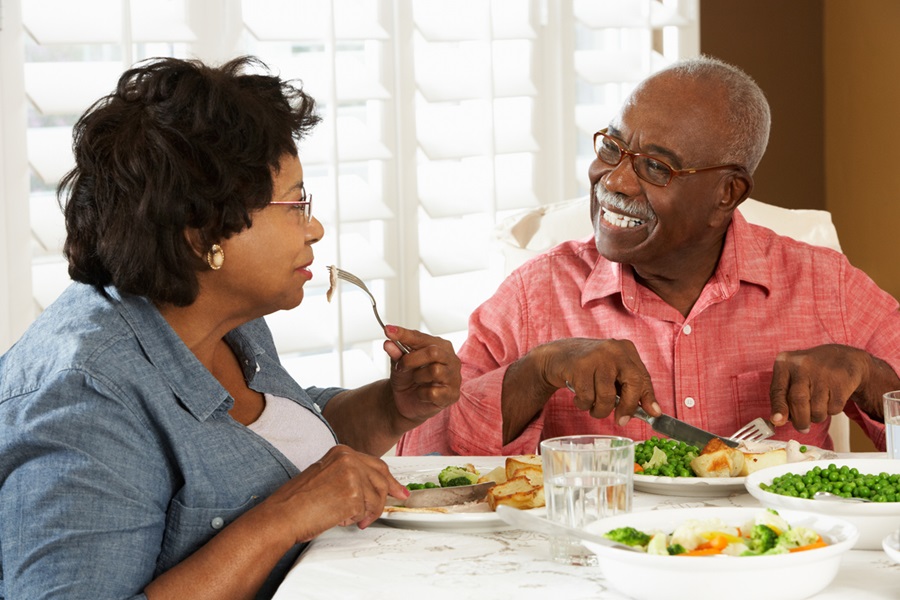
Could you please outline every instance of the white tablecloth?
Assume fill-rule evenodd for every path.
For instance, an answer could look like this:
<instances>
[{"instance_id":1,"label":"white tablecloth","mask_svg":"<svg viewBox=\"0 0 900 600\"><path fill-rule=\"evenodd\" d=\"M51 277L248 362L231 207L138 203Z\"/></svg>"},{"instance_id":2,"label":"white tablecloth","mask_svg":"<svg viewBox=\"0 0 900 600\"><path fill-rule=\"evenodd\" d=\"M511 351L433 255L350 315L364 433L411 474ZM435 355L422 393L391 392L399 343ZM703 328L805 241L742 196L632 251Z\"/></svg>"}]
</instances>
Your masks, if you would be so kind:
<instances>
[{"instance_id":1,"label":"white tablecloth","mask_svg":"<svg viewBox=\"0 0 900 600\"><path fill-rule=\"evenodd\" d=\"M584 598L622 600L626 598L608 588L598 569L558 564L549 560L546 535L516 530L469 534L399 529L376 523L364 531L354 527L334 528L313 541L291 570L275 596L276 600L301 599L349 599L353 598L403 600L413 598L424 600L477 598L481 600L562 598L572 600ZM845 555L838 576L827 589L814 597L818 600L886 600L900 600L900 565L893 563L884 552L855 550ZM634 511L682 507L721 506L759 506L758 502L746 492L724 497L702 498L673 497L635 492ZM398 469L439 469L448 464L448 457L387 457L385 462ZM765 599L764 582L742 582L761 586L761 600ZM478 460L455 458L456 462ZM722 600L727 600L727 591L723 591Z\"/></svg>"}]
</instances>

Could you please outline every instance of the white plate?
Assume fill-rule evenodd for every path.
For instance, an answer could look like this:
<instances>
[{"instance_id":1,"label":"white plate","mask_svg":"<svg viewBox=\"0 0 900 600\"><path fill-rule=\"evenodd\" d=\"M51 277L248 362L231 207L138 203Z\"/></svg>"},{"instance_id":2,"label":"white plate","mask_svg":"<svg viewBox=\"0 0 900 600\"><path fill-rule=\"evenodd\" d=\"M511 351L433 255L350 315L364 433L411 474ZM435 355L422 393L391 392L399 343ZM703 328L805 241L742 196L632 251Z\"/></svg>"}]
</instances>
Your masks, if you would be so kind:
<instances>
[{"instance_id":1,"label":"white plate","mask_svg":"<svg viewBox=\"0 0 900 600\"><path fill-rule=\"evenodd\" d=\"M399 512L384 512L378 520L383 524L399 528L462 533L479 533L503 530L512 528L492 511L482 512L435 513ZM393 468L392 473L397 480L404 484L412 483L437 482L437 475L443 467L458 464L463 465L472 461L463 457L442 457L443 466L436 469L417 467L407 468ZM505 458L498 457L495 464L475 462L472 463L480 473L485 474L496 467L505 463ZM546 508L530 509L535 514L543 517L546 513Z\"/></svg>"},{"instance_id":2,"label":"white plate","mask_svg":"<svg viewBox=\"0 0 900 600\"><path fill-rule=\"evenodd\" d=\"M634 474L634 489L638 491L662 495L692 497L720 497L745 492L746 477L709 478L695 477L670 477ZM788 442L773 440L768 440L754 443L752 450L762 452L787 446ZM832 452L809 446L808 450L810 458L817 458L821 456L832 456Z\"/></svg>"},{"instance_id":3,"label":"white plate","mask_svg":"<svg viewBox=\"0 0 900 600\"><path fill-rule=\"evenodd\" d=\"M634 487L636 491L662 495L692 497L714 497L727 496L732 494L745 492L745 477L713 478L689 477L671 477L634 474Z\"/></svg>"},{"instance_id":4,"label":"white plate","mask_svg":"<svg viewBox=\"0 0 900 600\"><path fill-rule=\"evenodd\" d=\"M900 563L900 530L898 530L885 537L882 543L882 546L886 554L896 563Z\"/></svg>"}]
</instances>

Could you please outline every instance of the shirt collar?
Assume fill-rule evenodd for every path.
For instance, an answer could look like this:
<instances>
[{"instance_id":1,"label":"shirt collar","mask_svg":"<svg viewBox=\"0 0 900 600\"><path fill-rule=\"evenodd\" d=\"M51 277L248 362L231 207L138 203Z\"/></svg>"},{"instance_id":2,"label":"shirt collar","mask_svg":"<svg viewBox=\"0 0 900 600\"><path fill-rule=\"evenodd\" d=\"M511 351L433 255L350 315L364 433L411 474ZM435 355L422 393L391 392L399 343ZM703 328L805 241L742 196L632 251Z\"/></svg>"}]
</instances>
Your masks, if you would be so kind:
<instances>
[{"instance_id":1,"label":"shirt collar","mask_svg":"<svg viewBox=\"0 0 900 600\"><path fill-rule=\"evenodd\" d=\"M752 227L739 211L735 211L726 232L725 241L717 268L707 287L713 285L719 287L719 294L723 299L734 295L742 282L758 285L770 291L772 283L772 276L764 249L753 233ZM621 294L623 303L631 310L635 310L635 304L640 296L632 268L628 265L608 261L597 253L596 260L582 292L581 304L585 306L592 301L600 299L616 294Z\"/></svg>"},{"instance_id":2,"label":"shirt collar","mask_svg":"<svg viewBox=\"0 0 900 600\"><path fill-rule=\"evenodd\" d=\"M122 294L112 285L104 290L117 306L121 315L132 329L147 358L158 370L187 411L200 421L205 420L218 410L227 411L233 407L233 400L228 393L188 348L163 317L153 303L144 297ZM234 350L249 382L258 369L258 358L265 351L241 333L239 327L225 337Z\"/></svg>"}]
</instances>

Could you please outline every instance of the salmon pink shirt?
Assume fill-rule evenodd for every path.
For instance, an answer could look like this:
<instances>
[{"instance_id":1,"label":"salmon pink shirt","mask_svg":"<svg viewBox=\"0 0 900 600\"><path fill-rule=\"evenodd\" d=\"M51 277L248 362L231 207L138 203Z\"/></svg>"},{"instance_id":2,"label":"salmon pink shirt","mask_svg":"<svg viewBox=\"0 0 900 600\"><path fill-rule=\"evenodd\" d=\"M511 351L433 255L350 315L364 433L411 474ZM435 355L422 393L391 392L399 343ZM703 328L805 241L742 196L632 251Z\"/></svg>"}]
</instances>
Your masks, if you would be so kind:
<instances>
[{"instance_id":1,"label":"salmon pink shirt","mask_svg":"<svg viewBox=\"0 0 900 600\"><path fill-rule=\"evenodd\" d=\"M631 339L651 375L655 394L663 412L720 435L729 435L752 419L771 415L769 392L775 358L779 351L807 349L824 344L841 344L863 349L900 372L900 314L897 301L836 251L799 242L750 223L736 212L727 233L719 265L686 318L637 281L631 268L600 257L592 239L566 242L524 264L503 282L496 293L471 315L468 338L461 350L463 385L458 403L406 435L399 441L398 454L506 455L535 452L540 440L558 436L591 433L623 435L641 441L655 434L649 426L635 418L622 428L612 418L596 419L574 406L572 392L559 389L519 436L506 445L502 444L501 388L507 367L536 346L559 339L573 337ZM802 435L789 424L777 429L775 439L791 439L828 449L834 448L828 433L829 419ZM848 402L845 412L860 424L879 449L885 446L884 426Z\"/></svg>"}]
</instances>

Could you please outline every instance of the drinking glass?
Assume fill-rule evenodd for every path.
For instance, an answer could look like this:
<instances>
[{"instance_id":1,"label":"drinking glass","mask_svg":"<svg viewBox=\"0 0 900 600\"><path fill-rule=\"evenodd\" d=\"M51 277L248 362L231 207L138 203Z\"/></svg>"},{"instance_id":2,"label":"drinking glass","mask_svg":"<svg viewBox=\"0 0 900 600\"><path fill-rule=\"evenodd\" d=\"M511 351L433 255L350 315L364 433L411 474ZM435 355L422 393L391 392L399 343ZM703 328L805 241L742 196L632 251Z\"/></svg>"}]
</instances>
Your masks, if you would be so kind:
<instances>
[{"instance_id":1,"label":"drinking glass","mask_svg":"<svg viewBox=\"0 0 900 600\"><path fill-rule=\"evenodd\" d=\"M631 439L615 436L583 435L561 437L544 440L540 444L548 519L571 527L583 528L595 520L627 512L632 509L634 460L634 443ZM577 540L565 535L551 535L550 540L551 558L557 562L576 565L597 565L597 557Z\"/></svg>"},{"instance_id":2,"label":"drinking glass","mask_svg":"<svg viewBox=\"0 0 900 600\"><path fill-rule=\"evenodd\" d=\"M888 458L900 459L900 391L893 391L884 394L884 420L886 431L886 442Z\"/></svg>"}]
</instances>

